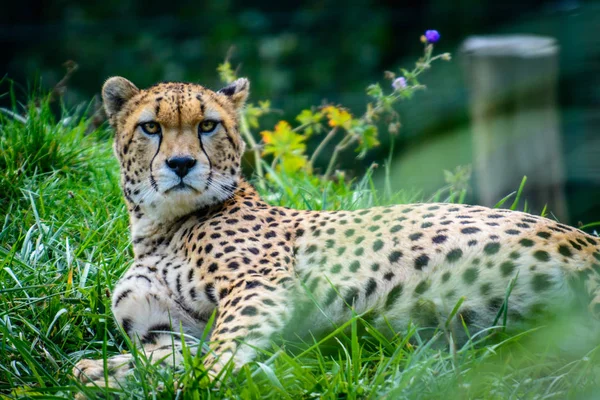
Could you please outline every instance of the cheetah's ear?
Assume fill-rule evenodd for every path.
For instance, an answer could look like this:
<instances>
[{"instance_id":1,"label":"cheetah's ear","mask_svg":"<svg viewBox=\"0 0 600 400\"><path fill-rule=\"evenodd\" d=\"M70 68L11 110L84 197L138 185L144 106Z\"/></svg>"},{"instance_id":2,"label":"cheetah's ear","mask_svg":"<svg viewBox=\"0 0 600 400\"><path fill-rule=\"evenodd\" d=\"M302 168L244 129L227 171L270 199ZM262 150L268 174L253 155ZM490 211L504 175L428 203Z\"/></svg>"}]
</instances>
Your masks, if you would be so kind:
<instances>
[{"instance_id":1,"label":"cheetah's ear","mask_svg":"<svg viewBox=\"0 0 600 400\"><path fill-rule=\"evenodd\" d=\"M247 78L239 78L227 86L221 89L217 92L226 96L233 102L236 109L242 108L249 94L249 90L250 84Z\"/></svg>"},{"instance_id":2,"label":"cheetah's ear","mask_svg":"<svg viewBox=\"0 0 600 400\"><path fill-rule=\"evenodd\" d=\"M115 114L119 112L125 103L134 96L139 93L139 89L127 79L120 77L111 77L104 83L102 91L102 96L105 110L109 118L112 118Z\"/></svg>"}]
</instances>

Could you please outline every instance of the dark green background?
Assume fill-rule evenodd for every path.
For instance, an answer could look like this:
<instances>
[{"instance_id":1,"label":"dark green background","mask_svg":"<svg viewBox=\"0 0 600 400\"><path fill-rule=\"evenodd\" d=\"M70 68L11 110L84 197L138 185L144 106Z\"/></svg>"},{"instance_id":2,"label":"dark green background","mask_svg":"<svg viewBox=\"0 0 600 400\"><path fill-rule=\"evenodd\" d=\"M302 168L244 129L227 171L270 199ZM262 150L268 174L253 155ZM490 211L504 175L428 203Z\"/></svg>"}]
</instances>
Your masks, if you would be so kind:
<instances>
[{"instance_id":1,"label":"dark green background","mask_svg":"<svg viewBox=\"0 0 600 400\"><path fill-rule=\"evenodd\" d=\"M264 120L263 128L269 128L279 119L291 119L302 109L326 100L347 105L354 113L361 113L367 100L363 90L369 83L381 81L383 70L410 66L423 50L419 38L425 29L438 29L443 36L436 51L449 51L455 55L453 62L439 64L423 79L430 89L401 107L403 126L397 145L396 169L392 168L395 188L423 188L427 194L443 184L442 170L472 162L471 150L468 138L468 94L457 48L469 35L497 33L531 33L556 37L561 48L560 56L559 103L567 179L566 188L571 217L569 222L600 220L600 6L599 2L561 1L506 1L500 2L435 0L402 2L363 0L344 2L330 0L301 2L295 1L119 1L85 2L51 0L4 2L0 16L0 40L2 44L0 71L21 84L24 93L28 83L38 77L46 88L52 88L64 75L63 61L74 60L80 68L70 81L65 100L69 106L91 100L108 76L123 75L142 87L163 80L195 81L212 88L219 87L216 67L232 49L231 60L252 82L252 100L271 99L273 107L282 111ZM383 145L358 164L351 153L342 161L358 174L373 160L382 160L388 153L385 137ZM458 132L461 139L454 142L449 132Z\"/></svg>"}]
</instances>

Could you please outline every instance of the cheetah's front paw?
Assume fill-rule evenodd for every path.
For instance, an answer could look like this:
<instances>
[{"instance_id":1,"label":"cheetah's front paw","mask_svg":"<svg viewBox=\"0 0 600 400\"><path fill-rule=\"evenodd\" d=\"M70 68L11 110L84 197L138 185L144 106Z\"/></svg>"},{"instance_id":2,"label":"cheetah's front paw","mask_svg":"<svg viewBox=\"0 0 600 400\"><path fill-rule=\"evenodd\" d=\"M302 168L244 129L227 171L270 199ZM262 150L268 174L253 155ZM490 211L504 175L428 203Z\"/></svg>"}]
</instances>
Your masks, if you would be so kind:
<instances>
[{"instance_id":1,"label":"cheetah's front paw","mask_svg":"<svg viewBox=\"0 0 600 400\"><path fill-rule=\"evenodd\" d=\"M73 370L74 377L81 382L86 384L92 382L104 381L105 373L105 364L103 359L97 360L83 359L77 363ZM106 360L106 368L110 381L114 381L118 382L130 372L132 368L130 354L126 354L122 355L117 355Z\"/></svg>"}]
</instances>

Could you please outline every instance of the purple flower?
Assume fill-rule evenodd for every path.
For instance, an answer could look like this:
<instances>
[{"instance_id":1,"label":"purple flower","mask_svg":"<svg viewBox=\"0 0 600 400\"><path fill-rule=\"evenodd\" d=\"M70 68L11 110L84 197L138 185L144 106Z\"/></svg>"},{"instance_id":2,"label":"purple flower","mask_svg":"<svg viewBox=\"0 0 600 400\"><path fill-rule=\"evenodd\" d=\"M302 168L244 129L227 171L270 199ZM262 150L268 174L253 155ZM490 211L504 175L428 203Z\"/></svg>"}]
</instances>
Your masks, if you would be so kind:
<instances>
[{"instance_id":1,"label":"purple flower","mask_svg":"<svg viewBox=\"0 0 600 400\"><path fill-rule=\"evenodd\" d=\"M403 77L398 77L392 82L392 86L394 89L395 90L400 90L407 87L407 83L405 78Z\"/></svg>"},{"instance_id":2,"label":"purple flower","mask_svg":"<svg viewBox=\"0 0 600 400\"><path fill-rule=\"evenodd\" d=\"M425 39L426 39L428 43L435 43L439 41L441 35L440 35L438 31L434 30L427 30L425 33Z\"/></svg>"}]
</instances>

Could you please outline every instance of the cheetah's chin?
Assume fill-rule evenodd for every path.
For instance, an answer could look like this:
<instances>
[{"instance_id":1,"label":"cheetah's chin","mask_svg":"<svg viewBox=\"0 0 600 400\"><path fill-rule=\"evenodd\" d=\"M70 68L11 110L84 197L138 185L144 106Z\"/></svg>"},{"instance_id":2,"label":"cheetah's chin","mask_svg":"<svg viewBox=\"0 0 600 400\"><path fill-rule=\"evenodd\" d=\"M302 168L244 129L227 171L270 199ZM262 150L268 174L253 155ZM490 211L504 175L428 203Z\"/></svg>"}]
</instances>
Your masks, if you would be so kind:
<instances>
[{"instance_id":1,"label":"cheetah's chin","mask_svg":"<svg viewBox=\"0 0 600 400\"><path fill-rule=\"evenodd\" d=\"M162 201L157 203L152 213L153 219L165 221L173 220L194 211L207 205L207 199L200 193L189 188L185 188L181 189L173 190L168 193L164 193L162 197Z\"/></svg>"}]
</instances>

